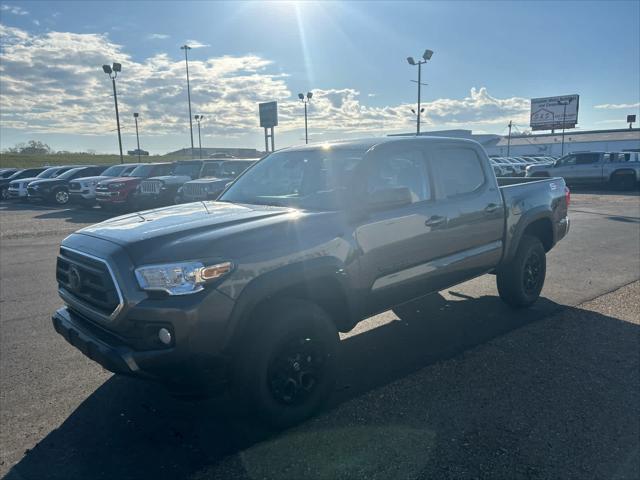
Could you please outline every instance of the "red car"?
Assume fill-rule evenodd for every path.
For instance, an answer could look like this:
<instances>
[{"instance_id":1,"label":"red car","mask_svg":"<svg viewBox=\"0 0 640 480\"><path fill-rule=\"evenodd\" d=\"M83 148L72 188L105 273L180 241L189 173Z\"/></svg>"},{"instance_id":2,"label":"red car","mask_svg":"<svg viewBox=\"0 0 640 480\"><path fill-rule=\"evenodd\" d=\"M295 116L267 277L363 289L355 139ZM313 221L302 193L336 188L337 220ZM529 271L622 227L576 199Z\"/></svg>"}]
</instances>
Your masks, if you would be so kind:
<instances>
[{"instance_id":1,"label":"red car","mask_svg":"<svg viewBox=\"0 0 640 480\"><path fill-rule=\"evenodd\" d=\"M137 167L126 176L113 178L99 182L96 186L96 199L99 205L103 208L109 208L122 207L133 210L136 206L135 191L142 180L146 178L170 174L174 166L173 163L153 163L151 164L144 164Z\"/></svg>"}]
</instances>

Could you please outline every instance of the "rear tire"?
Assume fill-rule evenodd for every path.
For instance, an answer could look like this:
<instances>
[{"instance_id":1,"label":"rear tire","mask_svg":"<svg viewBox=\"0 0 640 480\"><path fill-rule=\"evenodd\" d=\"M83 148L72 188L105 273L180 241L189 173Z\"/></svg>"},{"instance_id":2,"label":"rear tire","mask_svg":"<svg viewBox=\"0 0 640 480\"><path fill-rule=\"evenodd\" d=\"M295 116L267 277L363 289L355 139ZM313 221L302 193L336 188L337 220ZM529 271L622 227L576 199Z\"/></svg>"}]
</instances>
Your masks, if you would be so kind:
<instances>
[{"instance_id":1,"label":"rear tire","mask_svg":"<svg viewBox=\"0 0 640 480\"><path fill-rule=\"evenodd\" d=\"M635 179L633 175L627 174L618 174L611 177L611 183L614 189L622 191L632 190L635 186Z\"/></svg>"},{"instance_id":2,"label":"rear tire","mask_svg":"<svg viewBox=\"0 0 640 480\"><path fill-rule=\"evenodd\" d=\"M260 420L276 428L283 428L299 423L317 411L330 395L335 384L339 339L336 328L328 314L318 306L310 302L294 299L281 299L260 310L249 327L251 331L242 337L241 346L236 350L237 359L234 370L233 389L236 397L241 400L250 411L258 414Z\"/></svg>"},{"instance_id":3,"label":"rear tire","mask_svg":"<svg viewBox=\"0 0 640 480\"><path fill-rule=\"evenodd\" d=\"M546 256L544 248L539 239L535 237L524 235L521 240L514 258L508 263L497 270L497 284L499 295L504 302L515 308L521 308L530 306L537 300L543 287L546 274Z\"/></svg>"}]
</instances>

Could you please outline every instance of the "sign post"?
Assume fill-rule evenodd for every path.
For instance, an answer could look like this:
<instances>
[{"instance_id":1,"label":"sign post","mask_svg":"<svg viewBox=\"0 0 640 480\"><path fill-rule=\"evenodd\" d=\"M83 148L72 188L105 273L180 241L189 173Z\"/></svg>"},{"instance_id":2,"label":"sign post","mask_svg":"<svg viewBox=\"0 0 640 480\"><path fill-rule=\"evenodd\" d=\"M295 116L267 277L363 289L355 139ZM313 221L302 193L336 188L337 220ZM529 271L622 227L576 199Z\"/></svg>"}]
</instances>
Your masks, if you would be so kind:
<instances>
[{"instance_id":1,"label":"sign post","mask_svg":"<svg viewBox=\"0 0 640 480\"><path fill-rule=\"evenodd\" d=\"M269 151L269 136L271 139L271 152L275 151L274 132L274 127L278 125L277 106L277 101L271 101L273 102L260 103L259 108L260 126L264 128L265 140L265 149L268 154Z\"/></svg>"}]
</instances>

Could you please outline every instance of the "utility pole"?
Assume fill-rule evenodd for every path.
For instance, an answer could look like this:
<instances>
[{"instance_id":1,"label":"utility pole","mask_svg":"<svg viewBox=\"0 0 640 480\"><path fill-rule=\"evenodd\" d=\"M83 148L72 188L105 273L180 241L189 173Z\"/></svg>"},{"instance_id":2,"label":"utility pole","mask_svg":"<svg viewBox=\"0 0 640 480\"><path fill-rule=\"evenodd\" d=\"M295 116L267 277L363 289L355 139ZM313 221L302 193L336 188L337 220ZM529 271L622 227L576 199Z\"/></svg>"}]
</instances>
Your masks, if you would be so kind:
<instances>
[{"instance_id":1,"label":"utility pole","mask_svg":"<svg viewBox=\"0 0 640 480\"><path fill-rule=\"evenodd\" d=\"M511 156L510 155L510 143L512 126L512 122L511 119L508 125L508 140L507 153L507 157Z\"/></svg>"},{"instance_id":2,"label":"utility pole","mask_svg":"<svg viewBox=\"0 0 640 480\"><path fill-rule=\"evenodd\" d=\"M139 138L138 123L138 119L139 115L138 113L134 113L133 115L134 117L136 129L137 147L138 161L141 162L141 155Z\"/></svg>"},{"instance_id":3,"label":"utility pole","mask_svg":"<svg viewBox=\"0 0 640 480\"><path fill-rule=\"evenodd\" d=\"M186 44L180 47L180 49L183 49L185 53L186 75L187 79L188 101L189 118L190 126L191 155L193 158L194 145L193 134L192 115L191 110L190 87L189 73L188 64L188 51L192 48Z\"/></svg>"},{"instance_id":4,"label":"utility pole","mask_svg":"<svg viewBox=\"0 0 640 480\"><path fill-rule=\"evenodd\" d=\"M565 155L564 154L564 146L565 134L566 114L566 108L568 104L568 102L563 102L564 107L563 110L563 116L562 133L562 137L561 156Z\"/></svg>"}]
</instances>

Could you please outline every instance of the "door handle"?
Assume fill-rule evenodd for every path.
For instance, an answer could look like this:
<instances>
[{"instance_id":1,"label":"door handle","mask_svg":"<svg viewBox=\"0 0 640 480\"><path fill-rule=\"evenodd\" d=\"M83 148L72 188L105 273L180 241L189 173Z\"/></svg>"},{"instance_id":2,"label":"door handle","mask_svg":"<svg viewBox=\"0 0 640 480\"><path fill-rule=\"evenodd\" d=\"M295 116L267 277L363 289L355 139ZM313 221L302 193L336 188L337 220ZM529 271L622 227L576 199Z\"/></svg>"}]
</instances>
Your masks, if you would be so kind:
<instances>
[{"instance_id":1,"label":"door handle","mask_svg":"<svg viewBox=\"0 0 640 480\"><path fill-rule=\"evenodd\" d=\"M425 226L436 226L441 224L445 222L447 219L446 217L437 215L434 215L425 221Z\"/></svg>"},{"instance_id":2,"label":"door handle","mask_svg":"<svg viewBox=\"0 0 640 480\"><path fill-rule=\"evenodd\" d=\"M486 206L484 210L488 213L492 213L498 210L499 209L499 205L492 203L490 203L490 204Z\"/></svg>"}]
</instances>

